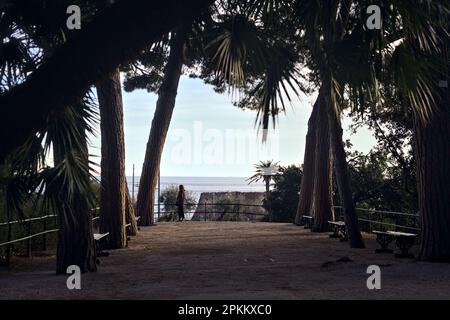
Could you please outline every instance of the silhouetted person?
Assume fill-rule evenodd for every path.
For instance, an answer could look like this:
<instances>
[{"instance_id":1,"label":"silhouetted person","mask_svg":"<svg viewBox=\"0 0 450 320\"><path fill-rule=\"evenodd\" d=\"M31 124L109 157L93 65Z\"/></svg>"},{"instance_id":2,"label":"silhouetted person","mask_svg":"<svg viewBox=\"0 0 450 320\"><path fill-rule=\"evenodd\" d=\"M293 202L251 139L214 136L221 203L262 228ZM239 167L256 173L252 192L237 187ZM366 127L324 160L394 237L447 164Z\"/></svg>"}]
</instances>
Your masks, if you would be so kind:
<instances>
[{"instance_id":1,"label":"silhouetted person","mask_svg":"<svg viewBox=\"0 0 450 320\"><path fill-rule=\"evenodd\" d=\"M182 221L185 219L184 212L185 194L185 190L183 185L180 185L176 204L178 208L178 221Z\"/></svg>"}]
</instances>

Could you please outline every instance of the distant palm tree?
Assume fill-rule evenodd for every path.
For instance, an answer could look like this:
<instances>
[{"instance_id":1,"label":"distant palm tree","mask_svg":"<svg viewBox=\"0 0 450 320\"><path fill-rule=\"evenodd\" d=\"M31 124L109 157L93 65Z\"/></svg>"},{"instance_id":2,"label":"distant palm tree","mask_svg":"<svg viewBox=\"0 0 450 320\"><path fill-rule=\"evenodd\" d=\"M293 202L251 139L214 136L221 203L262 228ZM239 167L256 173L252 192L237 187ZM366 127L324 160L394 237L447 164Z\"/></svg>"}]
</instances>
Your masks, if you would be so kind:
<instances>
[{"instance_id":1,"label":"distant palm tree","mask_svg":"<svg viewBox=\"0 0 450 320\"><path fill-rule=\"evenodd\" d=\"M265 184L266 192L265 198L267 203L269 201L270 191L270 184L272 177L278 173L279 163L272 160L267 161L261 161L257 164L255 164L255 174L246 180L250 183L258 182L262 180Z\"/></svg>"}]
</instances>

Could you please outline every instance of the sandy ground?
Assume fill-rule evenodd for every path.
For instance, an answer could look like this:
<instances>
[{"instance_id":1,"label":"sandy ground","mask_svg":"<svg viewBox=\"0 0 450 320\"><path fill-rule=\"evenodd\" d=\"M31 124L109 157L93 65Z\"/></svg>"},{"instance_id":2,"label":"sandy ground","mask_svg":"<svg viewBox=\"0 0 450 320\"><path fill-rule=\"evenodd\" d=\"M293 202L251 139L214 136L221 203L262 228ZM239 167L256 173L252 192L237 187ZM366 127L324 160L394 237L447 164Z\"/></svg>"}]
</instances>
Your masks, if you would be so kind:
<instances>
[{"instance_id":1,"label":"sandy ground","mask_svg":"<svg viewBox=\"0 0 450 320\"><path fill-rule=\"evenodd\" d=\"M419 262L409 259L396 259L390 254L375 254L376 243L373 237L365 234L367 249L350 249L347 244L330 238L325 234L316 234L290 224L282 224L235 222L185 222L181 223L161 223L157 226L143 228L139 236L132 239L128 249L112 251L110 257L102 257L98 273L82 275L82 290L68 290L66 286L66 276L54 274L55 256L26 259L16 259L9 270L0 269L0 299L212 299L428 299L450 299L450 265ZM380 265L382 278L382 290L367 290L367 266L372 264Z\"/></svg>"}]
</instances>

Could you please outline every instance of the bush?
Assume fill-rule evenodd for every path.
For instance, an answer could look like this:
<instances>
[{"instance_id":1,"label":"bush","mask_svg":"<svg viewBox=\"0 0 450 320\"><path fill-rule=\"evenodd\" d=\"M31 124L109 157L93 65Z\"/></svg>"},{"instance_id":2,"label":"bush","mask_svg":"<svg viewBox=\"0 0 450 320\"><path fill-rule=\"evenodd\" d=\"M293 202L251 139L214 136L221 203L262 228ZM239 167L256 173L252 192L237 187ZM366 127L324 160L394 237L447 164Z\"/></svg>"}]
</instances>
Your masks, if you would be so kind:
<instances>
[{"instance_id":1,"label":"bush","mask_svg":"<svg viewBox=\"0 0 450 320\"><path fill-rule=\"evenodd\" d=\"M269 200L264 202L265 208L272 214L272 221L277 222L292 222L296 214L302 177L303 173L301 168L294 165L286 167L280 167L279 173L273 177L274 183L274 187L272 191L270 191Z\"/></svg>"}]
</instances>

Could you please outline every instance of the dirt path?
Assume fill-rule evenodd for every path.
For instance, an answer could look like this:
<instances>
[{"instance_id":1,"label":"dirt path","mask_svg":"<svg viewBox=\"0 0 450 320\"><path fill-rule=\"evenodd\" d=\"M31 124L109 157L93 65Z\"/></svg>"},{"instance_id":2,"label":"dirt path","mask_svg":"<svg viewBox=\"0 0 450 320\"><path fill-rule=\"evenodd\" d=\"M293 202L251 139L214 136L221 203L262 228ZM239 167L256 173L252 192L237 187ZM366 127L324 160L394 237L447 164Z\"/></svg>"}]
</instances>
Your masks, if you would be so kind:
<instances>
[{"instance_id":1,"label":"dirt path","mask_svg":"<svg viewBox=\"0 0 450 320\"><path fill-rule=\"evenodd\" d=\"M180 223L161 223L157 226L143 228L139 236L131 241L129 248L110 252L112 256L102 258L98 273L82 275L82 289L70 291L66 287L66 276L54 276L55 257L19 259L10 270L0 270L0 299L123 299L340 299L421 298L450 299L450 264L436 264L397 259L390 255L373 254L376 244L372 237L366 236L367 249L349 249L347 244L331 239L325 234L315 234L290 224L223 222L184 222ZM382 290L368 290L366 286L366 268L372 264L380 265L382 274Z\"/></svg>"}]
</instances>

